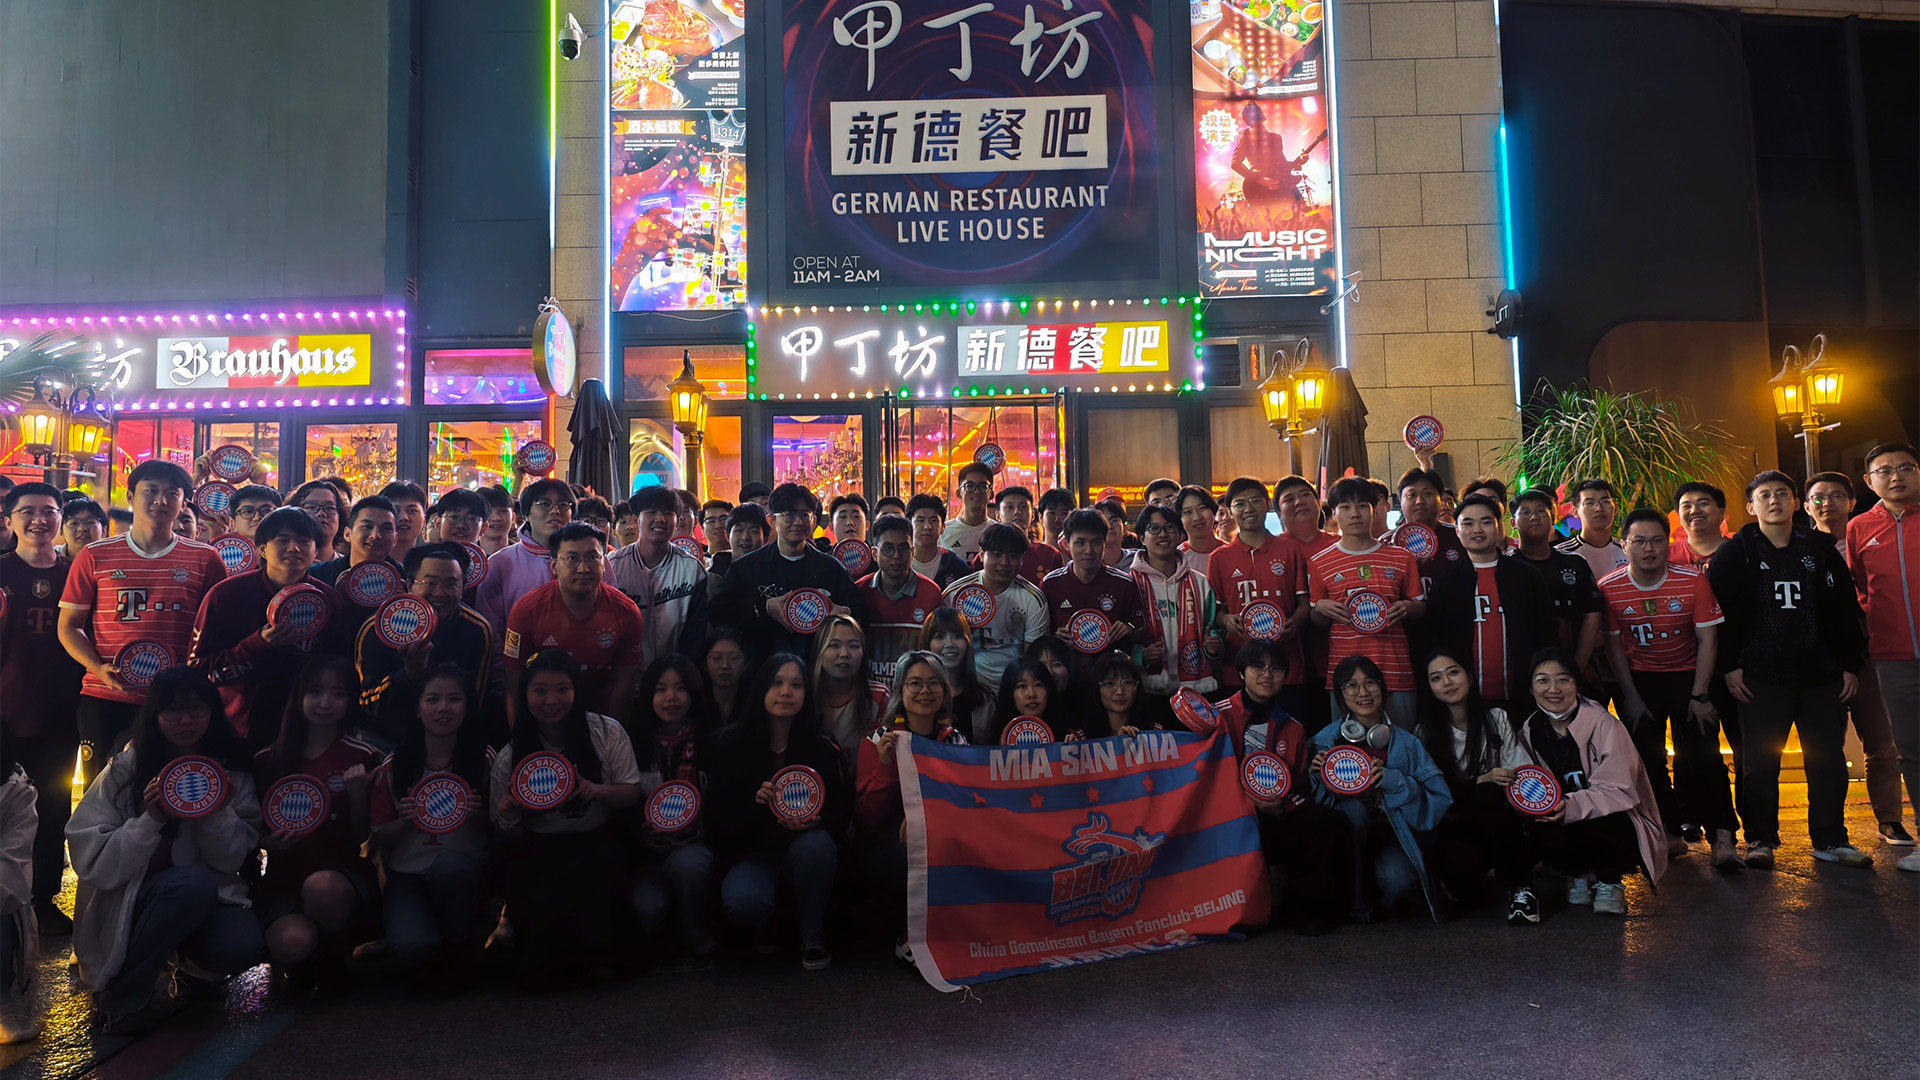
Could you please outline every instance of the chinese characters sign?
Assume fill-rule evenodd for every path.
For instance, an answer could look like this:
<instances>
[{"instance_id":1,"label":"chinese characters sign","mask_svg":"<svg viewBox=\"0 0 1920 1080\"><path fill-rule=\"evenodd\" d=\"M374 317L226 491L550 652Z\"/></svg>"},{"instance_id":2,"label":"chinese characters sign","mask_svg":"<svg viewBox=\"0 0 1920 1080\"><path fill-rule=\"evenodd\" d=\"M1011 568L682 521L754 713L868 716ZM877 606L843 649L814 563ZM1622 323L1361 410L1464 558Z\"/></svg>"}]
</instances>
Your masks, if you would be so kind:
<instances>
[{"instance_id":1,"label":"chinese characters sign","mask_svg":"<svg viewBox=\"0 0 1920 1080\"><path fill-rule=\"evenodd\" d=\"M769 189L784 192L784 205L772 207L771 297L777 301L877 301L925 295L928 289L1139 294L1170 291L1178 277L1164 232L1172 225L1157 165L1172 143L1156 108L1157 5L1148 0L942 0L782 0L778 10L783 148L769 167Z\"/></svg>"},{"instance_id":2,"label":"chinese characters sign","mask_svg":"<svg viewBox=\"0 0 1920 1080\"><path fill-rule=\"evenodd\" d=\"M964 312L953 304L915 311L902 305L884 313L873 307L825 310L793 309L778 315L763 309L755 312L754 337L749 349L752 394L836 397L904 389L914 395L965 393L976 388L1023 393L1067 388L1174 389L1196 376L1191 309L1186 305L1157 306L1120 303L1112 311L1070 310L1059 304L1050 312L1030 311L1032 322L1012 322L1013 305L988 303Z\"/></svg>"},{"instance_id":3,"label":"chinese characters sign","mask_svg":"<svg viewBox=\"0 0 1920 1080\"><path fill-rule=\"evenodd\" d=\"M610 282L612 307L624 311L736 308L744 303L746 280L746 111L744 107L745 0L620 0L611 19Z\"/></svg>"},{"instance_id":4,"label":"chinese characters sign","mask_svg":"<svg viewBox=\"0 0 1920 1080\"><path fill-rule=\"evenodd\" d=\"M1334 193L1329 137L1332 120L1326 89L1328 3L1318 0L1194 0L1190 5L1194 100L1193 131L1200 287L1208 296L1271 296L1325 293L1336 283Z\"/></svg>"}]
</instances>

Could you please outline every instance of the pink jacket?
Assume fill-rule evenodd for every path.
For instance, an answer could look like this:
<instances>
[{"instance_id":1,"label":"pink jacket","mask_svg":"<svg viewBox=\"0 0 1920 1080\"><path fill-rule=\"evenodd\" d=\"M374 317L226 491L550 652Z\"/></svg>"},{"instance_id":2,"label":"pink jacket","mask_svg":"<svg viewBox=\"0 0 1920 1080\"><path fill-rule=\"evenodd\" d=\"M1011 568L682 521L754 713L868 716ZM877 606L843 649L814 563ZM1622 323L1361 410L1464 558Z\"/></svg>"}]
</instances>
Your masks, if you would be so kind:
<instances>
[{"instance_id":1,"label":"pink jacket","mask_svg":"<svg viewBox=\"0 0 1920 1080\"><path fill-rule=\"evenodd\" d=\"M1635 827L1643 862L1653 883L1657 883L1669 865L1666 838L1647 773L1625 726L1597 703L1583 698L1568 729L1579 745L1589 787L1566 795L1566 821L1597 819L1621 811L1627 812Z\"/></svg>"}]
</instances>

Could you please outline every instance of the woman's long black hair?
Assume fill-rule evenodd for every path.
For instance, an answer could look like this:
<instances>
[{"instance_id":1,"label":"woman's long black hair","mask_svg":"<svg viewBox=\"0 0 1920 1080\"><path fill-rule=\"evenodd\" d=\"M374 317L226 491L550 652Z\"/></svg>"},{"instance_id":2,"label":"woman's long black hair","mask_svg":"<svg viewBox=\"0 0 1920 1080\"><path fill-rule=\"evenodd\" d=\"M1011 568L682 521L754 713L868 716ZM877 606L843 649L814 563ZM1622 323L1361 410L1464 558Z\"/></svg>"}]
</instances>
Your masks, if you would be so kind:
<instances>
[{"instance_id":1,"label":"woman's long black hair","mask_svg":"<svg viewBox=\"0 0 1920 1080\"><path fill-rule=\"evenodd\" d=\"M765 701L777 674L786 664L793 664L799 668L803 689L802 704L790 727L789 746L797 745L802 739L820 733L820 722L807 676L808 669L803 659L791 652L775 652L761 664L746 687L738 721L735 726L744 742L739 745L749 753L764 754L768 748L770 723Z\"/></svg>"},{"instance_id":2,"label":"woman's long black hair","mask_svg":"<svg viewBox=\"0 0 1920 1080\"><path fill-rule=\"evenodd\" d=\"M347 730L354 711L358 679L352 665L342 657L330 655L314 655L301 667L287 701L277 736L267 756L266 783L298 771L304 760L304 750L311 726L304 714L304 698L324 674L332 674L346 690L349 708L340 725L342 735Z\"/></svg>"},{"instance_id":3,"label":"woman's long black hair","mask_svg":"<svg viewBox=\"0 0 1920 1080\"><path fill-rule=\"evenodd\" d=\"M174 667L156 674L130 728L129 740L134 752L135 773L133 782L125 789L122 809L133 815L144 809L146 788L179 753L158 728L158 714L166 708L203 703L210 711L207 728L199 742L197 753L215 760L230 772L247 770L251 764L243 742L228 721L220 695L205 674L192 668Z\"/></svg>"},{"instance_id":4,"label":"woman's long black hair","mask_svg":"<svg viewBox=\"0 0 1920 1080\"><path fill-rule=\"evenodd\" d=\"M1417 702L1417 724L1420 737L1433 760L1442 764L1455 780L1471 783L1491 768L1502 742L1501 735L1490 722L1487 705L1469 664L1451 648L1440 648L1429 653L1419 669L1420 693ZM1453 729L1450 708L1436 697L1426 676L1435 660L1443 658L1459 665L1468 675L1469 691L1464 703L1467 717L1465 760L1455 761L1453 751Z\"/></svg>"},{"instance_id":5,"label":"woman's long black hair","mask_svg":"<svg viewBox=\"0 0 1920 1080\"><path fill-rule=\"evenodd\" d=\"M448 680L458 684L467 701L466 713L456 734L453 754L449 770L459 776L475 791L484 791L487 774L487 748L483 731L477 716L480 704L468 684L468 672L458 664L447 662L430 668L421 682L398 746L393 755L390 776L392 790L396 798L404 796L419 780L426 770L426 733L418 713L418 700L435 681Z\"/></svg>"},{"instance_id":6,"label":"woman's long black hair","mask_svg":"<svg viewBox=\"0 0 1920 1080\"><path fill-rule=\"evenodd\" d=\"M974 715L989 702L987 691L978 677L974 662L976 658L971 627L957 609L944 605L934 609L926 618L916 640L915 649L931 651L934 637L943 633L957 634L966 640L967 662L947 671L955 691L952 703L953 725L970 736Z\"/></svg>"},{"instance_id":7,"label":"woman's long black hair","mask_svg":"<svg viewBox=\"0 0 1920 1080\"><path fill-rule=\"evenodd\" d=\"M603 769L591 737L584 696L580 691L581 668L570 653L562 649L547 649L534 654L527 662L520 675L510 745L514 767L529 754L544 752L536 721L529 707L527 691L534 676L543 672L554 672L566 676L574 686L575 692L572 710L562 721L563 735L561 751L581 777L595 783L602 782Z\"/></svg>"},{"instance_id":8,"label":"woman's long black hair","mask_svg":"<svg viewBox=\"0 0 1920 1080\"><path fill-rule=\"evenodd\" d=\"M1020 660L1009 666L1003 674L995 705L993 728L997 742L1010 722L1022 714L1014 703L1014 691L1021 679L1030 676L1039 679L1046 689L1046 706L1040 717L1058 738L1075 726L1068 722L1069 712L1066 705L1066 692L1055 688L1051 671L1043 661L1033 658Z\"/></svg>"},{"instance_id":9,"label":"woman's long black hair","mask_svg":"<svg viewBox=\"0 0 1920 1080\"><path fill-rule=\"evenodd\" d=\"M718 728L717 711L700 667L690 658L678 652L655 658L644 670L640 679L638 704L631 730L631 740L637 760L643 770L660 755L657 744L660 721L653 708L654 696L665 673L672 671L681 678L691 701L687 722L693 734L696 761L703 763L703 772L712 768L713 757L708 753L710 741Z\"/></svg>"}]
</instances>

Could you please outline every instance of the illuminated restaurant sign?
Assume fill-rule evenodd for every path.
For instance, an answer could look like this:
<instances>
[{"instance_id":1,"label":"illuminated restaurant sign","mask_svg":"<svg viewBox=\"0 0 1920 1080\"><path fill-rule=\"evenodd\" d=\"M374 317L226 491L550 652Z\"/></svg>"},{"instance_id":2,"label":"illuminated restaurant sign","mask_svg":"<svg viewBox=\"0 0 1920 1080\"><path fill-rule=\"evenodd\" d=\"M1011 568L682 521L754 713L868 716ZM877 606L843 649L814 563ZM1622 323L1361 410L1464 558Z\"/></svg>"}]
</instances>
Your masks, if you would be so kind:
<instances>
[{"instance_id":1,"label":"illuminated restaurant sign","mask_svg":"<svg viewBox=\"0 0 1920 1080\"><path fill-rule=\"evenodd\" d=\"M755 308L750 314L748 352L749 393L760 398L837 400L891 393L913 396L1050 393L1064 388L1112 392L1185 389L1201 379L1196 351L1200 322L1198 304L1182 298L1157 301L996 301L817 307Z\"/></svg>"},{"instance_id":2,"label":"illuminated restaurant sign","mask_svg":"<svg viewBox=\"0 0 1920 1080\"><path fill-rule=\"evenodd\" d=\"M137 313L0 312L0 354L45 334L78 340L72 355L91 366L103 395L111 393L125 411L400 405L408 403L408 367L404 310L330 309L325 310Z\"/></svg>"}]
</instances>

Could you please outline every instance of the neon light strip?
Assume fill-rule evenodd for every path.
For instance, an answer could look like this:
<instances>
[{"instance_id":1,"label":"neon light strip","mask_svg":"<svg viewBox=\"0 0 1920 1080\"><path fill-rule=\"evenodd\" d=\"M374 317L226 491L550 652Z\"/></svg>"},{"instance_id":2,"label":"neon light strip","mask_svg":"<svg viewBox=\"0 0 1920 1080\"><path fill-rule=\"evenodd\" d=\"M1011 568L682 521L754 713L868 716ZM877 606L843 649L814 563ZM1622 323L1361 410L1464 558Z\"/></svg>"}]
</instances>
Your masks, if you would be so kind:
<instances>
[{"instance_id":1,"label":"neon light strip","mask_svg":"<svg viewBox=\"0 0 1920 1080\"><path fill-rule=\"evenodd\" d=\"M1503 92L1500 125L1498 130L1497 165L1501 211L1502 246L1504 263L1504 281L1507 289L1516 289L1518 281L1514 247L1515 218L1513 213L1508 141ZM1516 409L1524 408L1520 369L1519 343L1517 337L1509 339L1510 358ZM1499 0L1492 0L1497 52L1501 44L1501 13Z\"/></svg>"},{"instance_id":2,"label":"neon light strip","mask_svg":"<svg viewBox=\"0 0 1920 1080\"><path fill-rule=\"evenodd\" d=\"M557 95L557 43L541 35L536 41L544 50L547 67L548 109L549 247L549 289L553 287L557 253L557 148L558 144ZM558 0L549 0L549 32L557 34L559 26Z\"/></svg>"},{"instance_id":3,"label":"neon light strip","mask_svg":"<svg viewBox=\"0 0 1920 1080\"><path fill-rule=\"evenodd\" d=\"M601 88L600 144L603 152L599 178L603 193L599 213L602 235L601 255L598 266L603 280L600 292L603 304L599 317L603 349L603 384L611 391L618 388L613 379L614 364L613 303L611 295L611 54L611 0L602 0L601 17L607 54L601 65L603 80Z\"/></svg>"},{"instance_id":4,"label":"neon light strip","mask_svg":"<svg viewBox=\"0 0 1920 1080\"><path fill-rule=\"evenodd\" d=\"M1342 2L1336 0L1323 5L1323 32L1325 36L1321 61L1327 82L1327 119L1330 132L1330 181L1333 204L1336 274L1334 293L1338 297L1346 287L1344 254L1346 247L1343 225L1343 204L1341 177L1341 126L1339 122L1336 76L1338 65L1333 59L1337 58L1335 28ZM1340 343L1337 360L1340 367L1350 366L1346 350L1347 334L1347 301L1335 303L1336 331L1335 338Z\"/></svg>"},{"instance_id":5,"label":"neon light strip","mask_svg":"<svg viewBox=\"0 0 1920 1080\"><path fill-rule=\"evenodd\" d=\"M250 336L328 332L333 328L301 326L308 320L355 324L376 320L390 323L397 338L394 382L386 395L376 398L372 387L342 399L336 394L308 399L308 392L340 388L293 388L302 394L289 400L281 389L273 399L257 398L249 401L245 394L265 388L202 388L200 394L219 389L220 397L201 397L196 403L191 387L177 392L180 396L122 400L119 407L129 412L156 412L183 409L285 408L403 406L408 404L408 361L404 309L360 310L198 313L151 313L107 315L0 315L0 325L82 335L94 329L104 333L123 327L149 329L161 334L203 332L209 335ZM96 341L96 351L106 351Z\"/></svg>"}]
</instances>

